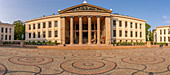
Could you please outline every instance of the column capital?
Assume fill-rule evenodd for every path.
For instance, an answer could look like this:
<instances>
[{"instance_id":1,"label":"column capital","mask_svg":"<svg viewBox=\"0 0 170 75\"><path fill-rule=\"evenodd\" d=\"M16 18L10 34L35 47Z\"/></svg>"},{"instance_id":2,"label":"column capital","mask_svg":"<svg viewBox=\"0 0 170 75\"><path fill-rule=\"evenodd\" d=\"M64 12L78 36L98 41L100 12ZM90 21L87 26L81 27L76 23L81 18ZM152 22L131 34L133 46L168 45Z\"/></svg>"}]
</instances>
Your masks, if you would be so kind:
<instances>
[{"instance_id":1,"label":"column capital","mask_svg":"<svg viewBox=\"0 0 170 75\"><path fill-rule=\"evenodd\" d=\"M78 18L82 18L84 16L78 16Z\"/></svg>"},{"instance_id":2,"label":"column capital","mask_svg":"<svg viewBox=\"0 0 170 75\"><path fill-rule=\"evenodd\" d=\"M93 16L88 16L86 17L91 18Z\"/></svg>"},{"instance_id":3,"label":"column capital","mask_svg":"<svg viewBox=\"0 0 170 75\"><path fill-rule=\"evenodd\" d=\"M65 16L61 16L61 18L67 18Z\"/></svg>"},{"instance_id":4,"label":"column capital","mask_svg":"<svg viewBox=\"0 0 170 75\"><path fill-rule=\"evenodd\" d=\"M100 18L102 16L97 16L95 17Z\"/></svg>"},{"instance_id":5,"label":"column capital","mask_svg":"<svg viewBox=\"0 0 170 75\"><path fill-rule=\"evenodd\" d=\"M74 18L74 16L69 16L69 18Z\"/></svg>"}]
</instances>

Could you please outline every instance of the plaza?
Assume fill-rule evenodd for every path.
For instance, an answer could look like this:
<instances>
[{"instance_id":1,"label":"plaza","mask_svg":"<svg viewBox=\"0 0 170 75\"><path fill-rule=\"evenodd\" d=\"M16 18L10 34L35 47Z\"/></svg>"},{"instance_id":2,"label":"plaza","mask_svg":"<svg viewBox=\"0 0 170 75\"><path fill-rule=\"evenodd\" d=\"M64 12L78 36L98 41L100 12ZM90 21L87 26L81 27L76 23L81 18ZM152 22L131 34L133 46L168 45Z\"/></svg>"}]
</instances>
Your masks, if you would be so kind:
<instances>
[{"instance_id":1,"label":"plaza","mask_svg":"<svg viewBox=\"0 0 170 75\"><path fill-rule=\"evenodd\" d=\"M2 74L9 75L84 75L82 74L87 75L91 74L96 75L148 75L150 71L151 72L155 75L170 75L170 58L169 60L170 54L170 48L162 48L164 49L156 48L151 48L131 49L124 49L104 50L62 50L46 49L28 48L8 47L0 47L0 75L4 75Z\"/></svg>"}]
</instances>

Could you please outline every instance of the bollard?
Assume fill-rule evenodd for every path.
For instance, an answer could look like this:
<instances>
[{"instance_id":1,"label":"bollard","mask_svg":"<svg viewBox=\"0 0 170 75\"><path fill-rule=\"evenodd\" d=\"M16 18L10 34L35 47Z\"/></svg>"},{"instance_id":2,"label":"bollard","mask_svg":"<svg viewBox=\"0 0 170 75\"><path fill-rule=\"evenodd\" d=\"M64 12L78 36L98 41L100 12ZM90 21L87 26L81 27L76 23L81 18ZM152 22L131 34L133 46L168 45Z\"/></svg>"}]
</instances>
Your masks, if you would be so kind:
<instances>
[{"instance_id":1,"label":"bollard","mask_svg":"<svg viewBox=\"0 0 170 75\"><path fill-rule=\"evenodd\" d=\"M153 75L153 72L149 72L149 75Z\"/></svg>"}]
</instances>

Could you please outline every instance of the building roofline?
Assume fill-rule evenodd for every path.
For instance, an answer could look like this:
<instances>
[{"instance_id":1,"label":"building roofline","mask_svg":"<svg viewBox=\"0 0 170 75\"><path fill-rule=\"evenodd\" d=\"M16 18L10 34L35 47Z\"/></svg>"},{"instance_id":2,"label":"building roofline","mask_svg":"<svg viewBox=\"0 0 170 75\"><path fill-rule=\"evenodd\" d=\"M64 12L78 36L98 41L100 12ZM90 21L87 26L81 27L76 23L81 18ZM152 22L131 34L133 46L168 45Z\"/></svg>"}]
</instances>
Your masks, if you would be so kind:
<instances>
[{"instance_id":1,"label":"building roofline","mask_svg":"<svg viewBox=\"0 0 170 75\"><path fill-rule=\"evenodd\" d=\"M165 25L163 26L158 26L155 28L161 28L166 27L170 27L170 25Z\"/></svg>"},{"instance_id":2,"label":"building roofline","mask_svg":"<svg viewBox=\"0 0 170 75\"><path fill-rule=\"evenodd\" d=\"M15 25L7 23L2 23L0 20L0 25L6 25L11 26L15 26Z\"/></svg>"},{"instance_id":3,"label":"building roofline","mask_svg":"<svg viewBox=\"0 0 170 75\"><path fill-rule=\"evenodd\" d=\"M45 19L57 17L60 17L60 15L52 15L50 16L45 16L38 18L33 19L25 21L23 22L26 23L33 21Z\"/></svg>"},{"instance_id":4,"label":"building roofline","mask_svg":"<svg viewBox=\"0 0 170 75\"><path fill-rule=\"evenodd\" d=\"M146 22L148 21L137 18L129 16L122 15L116 14L111 14L111 16L121 17L124 18L136 20Z\"/></svg>"}]
</instances>

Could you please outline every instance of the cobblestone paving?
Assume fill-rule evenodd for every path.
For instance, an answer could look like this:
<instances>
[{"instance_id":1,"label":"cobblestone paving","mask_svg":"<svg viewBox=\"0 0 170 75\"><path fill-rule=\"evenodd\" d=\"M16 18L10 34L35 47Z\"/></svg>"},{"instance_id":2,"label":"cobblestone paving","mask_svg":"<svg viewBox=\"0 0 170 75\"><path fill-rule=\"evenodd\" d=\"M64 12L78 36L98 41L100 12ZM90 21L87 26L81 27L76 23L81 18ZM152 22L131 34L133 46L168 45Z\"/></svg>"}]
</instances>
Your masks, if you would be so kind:
<instances>
[{"instance_id":1,"label":"cobblestone paving","mask_svg":"<svg viewBox=\"0 0 170 75\"><path fill-rule=\"evenodd\" d=\"M0 47L0 75L89 75L87 74L94 75L148 75L150 71L151 72L155 75L170 75L170 48L166 48L162 49L158 48L136 49L128 49L108 50L51 50L39 49L19 48L15 48L9 47L11 48L4 47Z\"/></svg>"}]
</instances>

